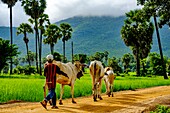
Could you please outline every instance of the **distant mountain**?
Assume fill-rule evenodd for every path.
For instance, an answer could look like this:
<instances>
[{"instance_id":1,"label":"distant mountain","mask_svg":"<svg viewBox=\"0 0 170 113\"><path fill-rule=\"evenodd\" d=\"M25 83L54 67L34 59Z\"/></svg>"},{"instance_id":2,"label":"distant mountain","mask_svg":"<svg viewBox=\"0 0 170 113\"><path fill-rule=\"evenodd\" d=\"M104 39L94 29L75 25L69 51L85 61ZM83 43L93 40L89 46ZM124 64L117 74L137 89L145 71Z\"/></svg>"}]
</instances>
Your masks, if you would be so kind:
<instances>
[{"instance_id":1,"label":"distant mountain","mask_svg":"<svg viewBox=\"0 0 170 113\"><path fill-rule=\"evenodd\" d=\"M126 53L131 53L131 52L130 48L125 45L121 38L121 36L120 31L124 23L124 21L126 17L124 16L117 17L103 16L99 17L97 16L93 17L89 16L91 17L75 17L69 18L55 23L58 25L61 23L66 22L70 24L72 26L73 30L72 38L68 41L66 43L66 57L70 59L71 57L71 42L73 42L74 46L74 54L76 54L83 53L88 55L92 55L96 52L101 52L108 51L109 53L109 57L115 56L116 57L121 57ZM170 48L169 44L170 40L170 31L167 27L163 27L160 31L162 46L164 55L169 56L170 56ZM25 45L22 39L23 35L16 36L16 28L13 28L14 34L14 43L16 43L19 48L20 51L24 54L26 53L25 49ZM7 27L0 27L0 37L2 37L6 39L10 39L9 36L9 28ZM152 51L153 52L158 52L159 54L159 50L157 42L157 38L154 32ZM33 51L35 51L34 48L34 35L29 35L30 40L29 44L29 48ZM58 53L62 54L62 42L60 39L57 44L55 46L55 51L60 52ZM43 44L43 56L47 55L50 51L49 46Z\"/></svg>"}]
</instances>

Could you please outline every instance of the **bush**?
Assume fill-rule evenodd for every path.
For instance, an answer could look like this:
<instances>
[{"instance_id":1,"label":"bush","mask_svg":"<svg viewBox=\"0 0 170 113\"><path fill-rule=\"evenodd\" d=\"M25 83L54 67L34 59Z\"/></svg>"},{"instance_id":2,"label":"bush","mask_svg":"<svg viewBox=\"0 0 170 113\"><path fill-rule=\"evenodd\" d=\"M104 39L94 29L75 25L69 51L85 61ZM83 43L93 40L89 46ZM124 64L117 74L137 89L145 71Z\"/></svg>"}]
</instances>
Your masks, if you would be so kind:
<instances>
[{"instance_id":1,"label":"bush","mask_svg":"<svg viewBox=\"0 0 170 113\"><path fill-rule=\"evenodd\" d=\"M33 66L31 66L27 65L24 69L24 71L25 75L29 75L37 73L36 72L36 68Z\"/></svg>"},{"instance_id":2,"label":"bush","mask_svg":"<svg viewBox=\"0 0 170 113\"><path fill-rule=\"evenodd\" d=\"M168 106L158 105L156 109L153 111L150 112L153 113L170 113L170 108L166 107Z\"/></svg>"},{"instance_id":3,"label":"bush","mask_svg":"<svg viewBox=\"0 0 170 113\"><path fill-rule=\"evenodd\" d=\"M20 74L24 73L24 67L22 66L16 66L18 67L14 68L13 72L14 70L14 73Z\"/></svg>"}]
</instances>

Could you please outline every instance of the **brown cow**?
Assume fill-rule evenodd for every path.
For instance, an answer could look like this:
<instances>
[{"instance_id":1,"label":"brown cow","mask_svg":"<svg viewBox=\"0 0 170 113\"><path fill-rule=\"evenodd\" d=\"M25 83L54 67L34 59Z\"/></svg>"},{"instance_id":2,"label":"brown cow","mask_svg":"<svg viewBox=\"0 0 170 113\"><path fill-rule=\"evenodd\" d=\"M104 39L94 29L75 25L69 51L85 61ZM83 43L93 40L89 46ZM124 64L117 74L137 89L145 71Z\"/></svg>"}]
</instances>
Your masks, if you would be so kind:
<instances>
[{"instance_id":1,"label":"brown cow","mask_svg":"<svg viewBox=\"0 0 170 113\"><path fill-rule=\"evenodd\" d=\"M113 69L110 67L106 67L104 71L105 73L104 78L103 76L106 87L106 94L110 97L111 94L113 98L114 95L113 93L114 85L114 79L116 78L114 74Z\"/></svg>"}]
</instances>

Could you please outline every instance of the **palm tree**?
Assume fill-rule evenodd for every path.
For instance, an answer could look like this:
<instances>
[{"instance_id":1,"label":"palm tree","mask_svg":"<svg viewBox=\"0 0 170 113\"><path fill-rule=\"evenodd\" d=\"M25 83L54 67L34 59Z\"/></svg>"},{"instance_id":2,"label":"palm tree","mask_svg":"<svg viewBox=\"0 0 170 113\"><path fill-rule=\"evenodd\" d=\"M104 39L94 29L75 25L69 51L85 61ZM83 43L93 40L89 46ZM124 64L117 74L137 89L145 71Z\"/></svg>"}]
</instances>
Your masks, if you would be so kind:
<instances>
[{"instance_id":1,"label":"palm tree","mask_svg":"<svg viewBox=\"0 0 170 113\"><path fill-rule=\"evenodd\" d=\"M139 4L144 5L143 9L145 12L145 13L148 17L152 17L153 15L155 25L156 31L158 42L159 49L162 63L163 73L164 79L168 79L168 77L166 73L166 64L165 66L163 55L161 43L159 32L157 20L157 18L155 17L159 16L160 18L160 23L159 21L160 28L164 25L166 24L169 25L170 16L169 15L169 11L170 7L169 9L170 4L169 0L161 0L157 1L143 0L137 0L137 4Z\"/></svg>"},{"instance_id":2,"label":"palm tree","mask_svg":"<svg viewBox=\"0 0 170 113\"><path fill-rule=\"evenodd\" d=\"M140 59L146 58L148 55L150 51L152 42L152 38L154 29L153 25L149 18L145 16L142 10L135 10L133 11L128 12L130 13L126 13L127 19L125 20L125 24L122 28L121 31L122 39L123 39L125 44L128 46L132 47L132 50L134 55L136 59L136 70L137 76L140 76Z\"/></svg>"},{"instance_id":3,"label":"palm tree","mask_svg":"<svg viewBox=\"0 0 170 113\"><path fill-rule=\"evenodd\" d=\"M45 26L46 28L49 24L50 26L49 16L46 14L41 14L40 17L39 22L40 36L39 49L39 59L40 71L40 75L42 75L41 61L42 47L42 36L45 32Z\"/></svg>"},{"instance_id":4,"label":"palm tree","mask_svg":"<svg viewBox=\"0 0 170 113\"><path fill-rule=\"evenodd\" d=\"M62 37L63 45L63 55L64 57L63 62L65 62L65 41L67 41L71 38L72 32L73 31L71 27L68 23L63 23L59 25L61 26L60 27L62 34L63 39Z\"/></svg>"},{"instance_id":5,"label":"palm tree","mask_svg":"<svg viewBox=\"0 0 170 113\"><path fill-rule=\"evenodd\" d=\"M26 23L24 23L20 24L20 25L17 29L17 35L21 34L25 34L24 35L23 39L26 45L27 54L28 58L29 66L31 66L29 54L28 51L29 53L28 44L29 40L27 36L27 33L33 33L33 30L30 25Z\"/></svg>"},{"instance_id":6,"label":"palm tree","mask_svg":"<svg viewBox=\"0 0 170 113\"><path fill-rule=\"evenodd\" d=\"M22 5L27 15L31 16L32 20L33 19L35 20L31 22L34 22L35 35L35 39L36 45L35 43L36 49L36 63L37 73L38 71L38 47L40 40L39 42L39 37L38 24L38 20L41 14L43 14L45 10L46 6L46 0L22 0Z\"/></svg>"},{"instance_id":7,"label":"palm tree","mask_svg":"<svg viewBox=\"0 0 170 113\"><path fill-rule=\"evenodd\" d=\"M48 37L43 40L44 44L49 44L50 46L51 54L55 53L54 52L54 44L56 44L58 40L59 39L63 36L62 35L59 27L55 24L50 24L46 30L44 34L44 36Z\"/></svg>"},{"instance_id":8,"label":"palm tree","mask_svg":"<svg viewBox=\"0 0 170 113\"><path fill-rule=\"evenodd\" d=\"M12 8L18 0L1 0L2 2L8 5L8 8L10 8L10 37L11 37L11 47L12 47L12 44L13 44L13 32L12 32ZM10 74L12 74L12 63L13 61L12 61L12 56L10 60L11 60L11 65L10 65ZM11 48L11 49L13 49Z\"/></svg>"}]
</instances>

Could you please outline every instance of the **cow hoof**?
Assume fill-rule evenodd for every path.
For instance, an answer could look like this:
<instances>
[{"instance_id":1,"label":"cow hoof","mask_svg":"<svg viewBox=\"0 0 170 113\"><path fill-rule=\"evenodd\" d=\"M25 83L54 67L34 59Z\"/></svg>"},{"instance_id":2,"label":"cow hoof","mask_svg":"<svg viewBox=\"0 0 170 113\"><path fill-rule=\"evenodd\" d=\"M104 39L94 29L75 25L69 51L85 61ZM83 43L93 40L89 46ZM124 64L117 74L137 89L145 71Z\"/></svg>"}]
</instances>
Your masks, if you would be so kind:
<instances>
[{"instance_id":1,"label":"cow hoof","mask_svg":"<svg viewBox=\"0 0 170 113\"><path fill-rule=\"evenodd\" d=\"M60 99L59 104L62 105L63 105L62 101Z\"/></svg>"},{"instance_id":2,"label":"cow hoof","mask_svg":"<svg viewBox=\"0 0 170 113\"><path fill-rule=\"evenodd\" d=\"M99 94L98 98L101 100L103 100L101 96Z\"/></svg>"},{"instance_id":3,"label":"cow hoof","mask_svg":"<svg viewBox=\"0 0 170 113\"><path fill-rule=\"evenodd\" d=\"M96 98L94 101L95 102L97 102Z\"/></svg>"},{"instance_id":4,"label":"cow hoof","mask_svg":"<svg viewBox=\"0 0 170 113\"><path fill-rule=\"evenodd\" d=\"M75 104L76 104L76 101L72 100L72 103Z\"/></svg>"},{"instance_id":5,"label":"cow hoof","mask_svg":"<svg viewBox=\"0 0 170 113\"><path fill-rule=\"evenodd\" d=\"M102 97L99 97L100 100L103 100Z\"/></svg>"}]
</instances>

